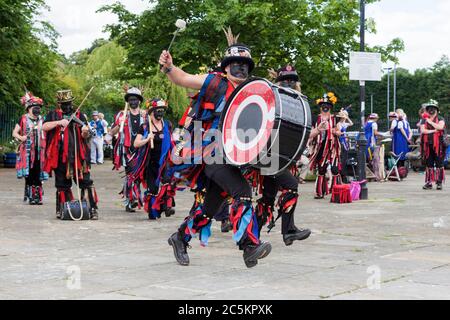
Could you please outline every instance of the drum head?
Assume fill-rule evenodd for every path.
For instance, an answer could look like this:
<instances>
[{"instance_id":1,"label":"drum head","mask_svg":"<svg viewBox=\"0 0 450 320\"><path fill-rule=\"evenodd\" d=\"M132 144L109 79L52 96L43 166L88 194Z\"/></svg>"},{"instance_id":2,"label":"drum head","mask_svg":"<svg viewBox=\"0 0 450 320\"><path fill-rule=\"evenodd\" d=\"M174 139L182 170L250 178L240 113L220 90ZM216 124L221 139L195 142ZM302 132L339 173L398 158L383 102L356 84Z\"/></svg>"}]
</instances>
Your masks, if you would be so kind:
<instances>
[{"instance_id":1,"label":"drum head","mask_svg":"<svg viewBox=\"0 0 450 320\"><path fill-rule=\"evenodd\" d=\"M240 85L233 93L226 105L221 119L222 143L226 160L233 165L240 166L255 163L259 154L266 148L274 126L276 110L276 97L272 89L271 83L263 79L258 78L254 78Z\"/></svg>"}]
</instances>

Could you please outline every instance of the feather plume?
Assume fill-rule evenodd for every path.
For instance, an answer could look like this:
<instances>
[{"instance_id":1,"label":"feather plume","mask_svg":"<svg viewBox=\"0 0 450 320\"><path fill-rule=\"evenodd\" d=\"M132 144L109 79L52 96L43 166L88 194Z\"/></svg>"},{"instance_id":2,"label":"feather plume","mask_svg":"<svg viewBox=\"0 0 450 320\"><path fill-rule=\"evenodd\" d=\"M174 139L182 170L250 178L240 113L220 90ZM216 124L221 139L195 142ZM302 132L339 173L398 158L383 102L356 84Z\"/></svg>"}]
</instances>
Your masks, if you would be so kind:
<instances>
[{"instance_id":1,"label":"feather plume","mask_svg":"<svg viewBox=\"0 0 450 320\"><path fill-rule=\"evenodd\" d=\"M269 74L269 78L274 79L276 79L278 76L277 72L272 68L267 70Z\"/></svg>"},{"instance_id":2,"label":"feather plume","mask_svg":"<svg viewBox=\"0 0 450 320\"><path fill-rule=\"evenodd\" d=\"M228 26L228 29L222 28L226 36L228 44L228 46L231 46L237 43L238 39L240 35L239 33L237 36L234 36L233 34L230 26Z\"/></svg>"}]
</instances>

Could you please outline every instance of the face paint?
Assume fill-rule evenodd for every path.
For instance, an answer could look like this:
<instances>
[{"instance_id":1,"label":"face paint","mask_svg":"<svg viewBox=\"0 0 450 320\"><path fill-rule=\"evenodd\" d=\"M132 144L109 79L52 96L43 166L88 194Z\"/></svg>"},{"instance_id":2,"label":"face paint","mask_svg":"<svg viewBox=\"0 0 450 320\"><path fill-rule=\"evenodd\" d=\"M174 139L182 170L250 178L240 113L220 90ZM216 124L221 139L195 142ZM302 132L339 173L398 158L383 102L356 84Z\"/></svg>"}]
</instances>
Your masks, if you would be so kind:
<instances>
[{"instance_id":1,"label":"face paint","mask_svg":"<svg viewBox=\"0 0 450 320\"><path fill-rule=\"evenodd\" d=\"M427 108L427 113L431 115L433 115L437 113L437 110L434 108Z\"/></svg>"},{"instance_id":2,"label":"face paint","mask_svg":"<svg viewBox=\"0 0 450 320\"><path fill-rule=\"evenodd\" d=\"M244 63L239 63L235 62L230 65L230 74L234 77L238 78L239 79L247 79L249 75L249 68L248 64Z\"/></svg>"},{"instance_id":3,"label":"face paint","mask_svg":"<svg viewBox=\"0 0 450 320\"><path fill-rule=\"evenodd\" d=\"M66 102L61 104L61 109L63 113L63 114L67 115L72 113L73 111L73 107L72 102Z\"/></svg>"},{"instance_id":4,"label":"face paint","mask_svg":"<svg viewBox=\"0 0 450 320\"><path fill-rule=\"evenodd\" d=\"M137 97L133 97L133 96L129 98L128 101L129 104L132 109L137 109L140 105L140 101Z\"/></svg>"},{"instance_id":5,"label":"face paint","mask_svg":"<svg viewBox=\"0 0 450 320\"><path fill-rule=\"evenodd\" d=\"M41 113L41 108L40 106L36 106L32 108L32 112L33 116L38 117Z\"/></svg>"},{"instance_id":6,"label":"face paint","mask_svg":"<svg viewBox=\"0 0 450 320\"><path fill-rule=\"evenodd\" d=\"M294 89L296 88L296 81L294 80L284 80L283 82L282 80L280 84L281 86L282 87Z\"/></svg>"},{"instance_id":7,"label":"face paint","mask_svg":"<svg viewBox=\"0 0 450 320\"><path fill-rule=\"evenodd\" d=\"M154 111L154 116L156 120L161 120L163 117L165 113L165 110L163 109L158 109Z\"/></svg>"},{"instance_id":8,"label":"face paint","mask_svg":"<svg viewBox=\"0 0 450 320\"><path fill-rule=\"evenodd\" d=\"M322 107L322 112L326 113L330 112L330 108L328 107Z\"/></svg>"}]
</instances>

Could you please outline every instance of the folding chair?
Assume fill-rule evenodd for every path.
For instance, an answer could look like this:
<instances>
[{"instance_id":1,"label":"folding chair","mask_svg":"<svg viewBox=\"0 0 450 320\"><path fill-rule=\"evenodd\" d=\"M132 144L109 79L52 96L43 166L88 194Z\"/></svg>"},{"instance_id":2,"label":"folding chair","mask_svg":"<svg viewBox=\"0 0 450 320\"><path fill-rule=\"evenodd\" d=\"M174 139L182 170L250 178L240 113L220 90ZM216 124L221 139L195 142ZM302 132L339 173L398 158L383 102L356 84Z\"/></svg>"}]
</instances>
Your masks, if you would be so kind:
<instances>
[{"instance_id":1,"label":"folding chair","mask_svg":"<svg viewBox=\"0 0 450 320\"><path fill-rule=\"evenodd\" d=\"M395 176L398 181L402 181L402 179L400 176L398 169L398 163L401 159L403 152L398 155L391 151L390 154L393 159L394 157L394 162L392 167L386 176L385 181L387 181L391 176L392 172L396 171L395 172Z\"/></svg>"}]
</instances>

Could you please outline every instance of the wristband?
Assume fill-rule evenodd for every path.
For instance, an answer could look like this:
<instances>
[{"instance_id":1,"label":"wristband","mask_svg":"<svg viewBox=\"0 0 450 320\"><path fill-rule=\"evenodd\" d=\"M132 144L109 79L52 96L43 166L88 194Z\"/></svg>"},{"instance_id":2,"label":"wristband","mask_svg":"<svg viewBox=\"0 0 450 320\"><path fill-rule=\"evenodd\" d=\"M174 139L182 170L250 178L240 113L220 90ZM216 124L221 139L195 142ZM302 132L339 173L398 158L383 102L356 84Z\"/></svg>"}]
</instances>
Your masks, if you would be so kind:
<instances>
[{"instance_id":1,"label":"wristband","mask_svg":"<svg viewBox=\"0 0 450 320\"><path fill-rule=\"evenodd\" d=\"M173 66L168 68L163 68L163 70L164 74L168 74L169 73L173 70Z\"/></svg>"}]
</instances>

